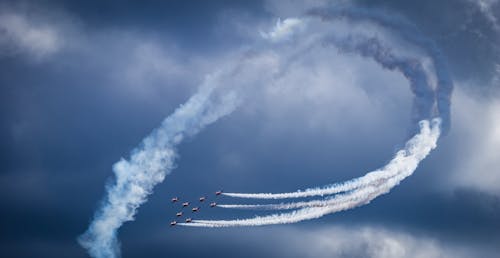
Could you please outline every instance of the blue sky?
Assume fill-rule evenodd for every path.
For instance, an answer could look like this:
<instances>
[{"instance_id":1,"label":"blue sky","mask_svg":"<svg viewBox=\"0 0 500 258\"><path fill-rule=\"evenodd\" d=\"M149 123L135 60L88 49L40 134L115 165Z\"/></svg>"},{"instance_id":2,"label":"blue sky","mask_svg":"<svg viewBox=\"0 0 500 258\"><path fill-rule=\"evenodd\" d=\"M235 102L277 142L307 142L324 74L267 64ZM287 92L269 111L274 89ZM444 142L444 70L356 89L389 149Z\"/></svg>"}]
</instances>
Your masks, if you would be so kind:
<instances>
[{"instance_id":1,"label":"blue sky","mask_svg":"<svg viewBox=\"0 0 500 258\"><path fill-rule=\"evenodd\" d=\"M500 146L500 101L498 96L500 77L499 20L500 2L493 0L471 1L339 1L332 4L325 1L119 1L0 1L0 141L0 200L2 204L0 243L2 257L86 257L87 253L76 240L87 228L106 191L105 184L113 181L112 165L122 158L128 158L131 150L181 104L194 94L207 75L222 69L232 69L248 57L263 57L244 68L239 77L221 80L221 92L237 89L242 99L238 108L180 144L175 168L140 207L134 221L125 223L118 233L123 257L494 257L499 253L500 229ZM305 31L287 36L282 43L264 43L279 19L300 18L311 8L326 10L344 5L383 11L389 15L399 15L413 24L443 52L455 85L452 97L450 131L413 174L388 194L381 196L368 205L297 224L219 229L170 227L169 223L179 208L170 204L169 199L174 196L191 201L220 189L233 192L283 192L323 185L356 177L383 166L405 142L411 129L412 95L406 79L398 72L385 69L371 59L320 44L307 49L309 40L327 30L339 35L354 33L377 36L388 42L395 53L416 58L426 65L430 58L398 35L370 21L356 22L341 20L301 29ZM210 219L250 217L268 212L218 209L205 210L196 216ZM269 80L266 74L275 67L286 67L279 80ZM234 203L234 199L222 196L218 202ZM290 57L296 49L303 47L300 55Z\"/></svg>"}]
</instances>

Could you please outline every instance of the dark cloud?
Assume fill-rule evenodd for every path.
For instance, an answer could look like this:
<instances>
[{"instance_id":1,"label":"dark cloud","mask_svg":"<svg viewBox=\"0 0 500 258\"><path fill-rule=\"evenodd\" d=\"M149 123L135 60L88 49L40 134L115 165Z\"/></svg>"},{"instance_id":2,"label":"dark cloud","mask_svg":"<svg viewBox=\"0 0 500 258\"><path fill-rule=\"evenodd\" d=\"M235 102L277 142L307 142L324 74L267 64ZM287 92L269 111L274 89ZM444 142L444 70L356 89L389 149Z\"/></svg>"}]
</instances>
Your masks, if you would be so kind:
<instances>
[{"instance_id":1,"label":"dark cloud","mask_svg":"<svg viewBox=\"0 0 500 258\"><path fill-rule=\"evenodd\" d=\"M238 31L220 17L243 15L248 23L271 23L275 17L264 3L244 1L149 1L145 2L101 1L62 1L24 2L4 1L1 6L12 6L11 10L55 10L73 18L60 31L71 35L60 49L41 60L30 61L28 56L12 55L0 56L0 200L2 207L0 218L0 257L86 257L85 251L76 243L76 237L84 232L93 213L104 193L104 184L111 174L111 165L121 157L127 157L130 150L193 92L203 75L217 65L211 58L240 47L246 30ZM343 227L364 226L403 232L412 238L436 239L446 247L463 246L471 253L492 249L500 239L500 206L497 194L474 188L462 188L451 191L438 189L447 178L433 175L441 170L453 168L448 163L457 162L455 148L464 147L444 141L444 149L438 148L414 175L406 180L391 193L376 200L370 205L299 225L209 230L170 228L168 223L177 209L167 202L174 195L190 200L219 189L249 192L286 191L348 179L379 167L392 155L405 136L409 121L409 97L395 94L387 101L388 89L376 90L388 81L374 82L378 72L357 59L357 65L365 67L362 92L373 97L378 109L363 112L344 110L331 116L342 119L333 122L344 129L332 130L327 126L330 112L321 105L305 107L293 99L258 100L208 128L197 137L182 145L177 170L158 186L147 204L141 207L135 222L128 223L119 231L124 257L305 257L307 253L290 251L290 242L298 244L292 250L304 248L288 236L292 234L301 235L331 225ZM495 72L493 64L498 61L495 34L487 20L472 3L463 1L358 1L369 7L386 8L405 15L436 41L449 59L456 79L487 81ZM253 212L213 209L203 213L208 218L254 216ZM346 252L337 257L362 257L370 254L360 247L360 253ZM319 114L319 127L308 127L312 114ZM377 114L390 111L392 116L369 120ZM461 135L453 135L453 127L451 138L458 142ZM279 107L273 105L273 101L286 103ZM52 17L45 23L57 25ZM482 93L482 86L472 86ZM363 118L370 122L355 122ZM141 63L143 56L150 61ZM353 233L352 239L361 238Z\"/></svg>"},{"instance_id":2,"label":"dark cloud","mask_svg":"<svg viewBox=\"0 0 500 258\"><path fill-rule=\"evenodd\" d=\"M478 82L478 86L487 87L491 86L488 82L498 73L496 65L500 57L500 50L498 47L499 33L480 9L476 1L468 1L464 0L456 1L424 1L414 2L408 1L386 0L366 1L362 0L357 2L370 7L393 10L407 17L413 22L425 33L437 42L448 58L451 67L454 73L454 79L461 79L474 80ZM498 86L493 85L495 88L489 90L498 91ZM493 5L493 8L500 8L499 5Z\"/></svg>"}]
</instances>

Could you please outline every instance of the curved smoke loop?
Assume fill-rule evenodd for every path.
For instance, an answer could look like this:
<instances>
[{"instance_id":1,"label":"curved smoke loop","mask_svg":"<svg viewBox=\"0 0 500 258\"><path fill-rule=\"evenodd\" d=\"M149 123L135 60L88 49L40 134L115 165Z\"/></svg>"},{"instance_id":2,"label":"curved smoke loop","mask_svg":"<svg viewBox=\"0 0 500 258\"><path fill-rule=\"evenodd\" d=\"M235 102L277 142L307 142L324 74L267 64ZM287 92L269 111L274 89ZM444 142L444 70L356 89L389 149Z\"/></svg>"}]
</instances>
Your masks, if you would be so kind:
<instances>
[{"instance_id":1,"label":"curved smoke loop","mask_svg":"<svg viewBox=\"0 0 500 258\"><path fill-rule=\"evenodd\" d=\"M269 205L220 205L225 208L290 209L299 209L292 212L248 219L223 221L205 220L197 220L192 223L180 225L211 227L265 225L269 224L292 223L321 216L366 204L378 196L387 192L405 178L412 174L419 164L435 147L442 127L446 131L449 125L449 101L453 85L446 68L444 58L432 41L427 39L412 25L400 18L388 18L378 12L351 7L337 10L323 11L312 11L308 14L325 19L347 19L373 22L396 32L405 40L423 49L432 58L438 82L434 90L430 85L426 73L418 59L398 57L376 37L369 38L360 36L343 38L323 37L323 43L331 44L343 51L354 52L366 57L370 57L386 69L399 71L407 78L415 97L414 103L415 109L414 120L419 122L420 131L408 141L404 149L398 152L392 160L383 168L369 173L362 177L338 184L289 193L271 194L263 193L259 194L225 193L232 197L275 199L330 195L342 193L325 199L306 202L297 202ZM79 239L80 244L86 248L92 257L119 257L120 253L117 232L123 223L133 220L139 206L144 203L155 185L163 181L166 175L172 171L177 154L176 147L186 137L193 136L205 127L233 111L241 101L235 90L216 90L220 84L244 84L246 68L262 69L261 78L245 78L263 84L276 76L272 69L267 69L266 65L269 60L260 61L258 53L252 57L245 56L235 68L224 69L206 78L199 91L162 122L161 126L144 139L141 145L132 152L129 160L122 159L113 166L115 181L107 187L107 194L88 229ZM293 24L297 24L296 18Z\"/></svg>"},{"instance_id":2,"label":"curved smoke loop","mask_svg":"<svg viewBox=\"0 0 500 258\"><path fill-rule=\"evenodd\" d=\"M367 204L372 200L381 195L389 192L391 188L397 185L405 178L411 175L417 167L420 161L424 159L435 147L440 134L440 118L432 119L431 125L428 120L420 121L421 131L407 142L405 149L398 152L393 160L383 168L372 173L372 181L368 184L343 195L338 195L334 197L323 200L318 200L306 202L298 202L285 204L265 205L236 205L220 206L226 208L234 208L271 209L276 210L293 209L302 208L296 211L288 213L276 214L248 219L226 220L195 220L191 223L183 223L180 225L196 227L219 227L242 226L260 226L265 225L295 223L300 221L318 218L328 214L350 209ZM390 174L394 175L391 178L386 176ZM360 178L361 181L367 178Z\"/></svg>"},{"instance_id":3,"label":"curved smoke loop","mask_svg":"<svg viewBox=\"0 0 500 258\"><path fill-rule=\"evenodd\" d=\"M323 200L261 205L220 205L221 208L252 209L282 210L289 209L300 209L293 212L246 219L226 220L195 220L191 223L180 223L184 226L203 227L256 226L263 225L293 223L304 220L318 218L324 215L354 208L368 203L375 198L388 192L416 170L418 165L436 146L442 127L446 133L450 124L449 107L453 84L448 72L443 55L432 41L422 36L416 27L401 18L383 14L379 12L351 7L347 9L341 8L326 12L322 10L315 10L308 12L325 20L337 19L364 20L374 22L384 27L398 32L403 39L423 49L432 59L437 79L437 85L433 88L423 66L419 60L397 56L376 37L369 38L358 35L340 39L334 36L326 37L324 43L332 44L340 50L357 53L362 56L371 58L386 69L399 71L407 78L414 96L414 111L413 120L419 121L420 131L408 141L404 149L399 151L395 157L382 169L368 173L364 176L347 181L318 188L314 188L286 193L223 193L227 196L242 198L265 199L274 199L297 198L340 194Z\"/></svg>"}]
</instances>

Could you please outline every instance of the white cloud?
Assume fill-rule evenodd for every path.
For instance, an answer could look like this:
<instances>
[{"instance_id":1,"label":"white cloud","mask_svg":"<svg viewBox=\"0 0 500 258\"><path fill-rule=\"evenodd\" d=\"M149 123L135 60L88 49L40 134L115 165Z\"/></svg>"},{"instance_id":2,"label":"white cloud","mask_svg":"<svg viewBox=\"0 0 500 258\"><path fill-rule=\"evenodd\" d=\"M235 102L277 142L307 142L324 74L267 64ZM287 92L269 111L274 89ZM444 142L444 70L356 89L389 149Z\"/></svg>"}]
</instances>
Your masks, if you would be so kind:
<instances>
[{"instance_id":1,"label":"white cloud","mask_svg":"<svg viewBox=\"0 0 500 258\"><path fill-rule=\"evenodd\" d=\"M307 11L311 8L325 7L329 4L329 0L267 0L264 4L265 8L270 12L278 16L286 17L293 16L299 16L303 15L305 11ZM341 2L346 2L346 0L337 0L336 3Z\"/></svg>"},{"instance_id":2,"label":"white cloud","mask_svg":"<svg viewBox=\"0 0 500 258\"><path fill-rule=\"evenodd\" d=\"M318 46L311 49L308 54L297 58L288 65L286 74L265 88L264 105L267 115L274 121L279 121L286 126L295 121L297 122L296 126L304 130L338 132L346 133L350 135L363 130L373 130L373 126L384 124L388 122L395 124L406 124L409 120L410 111L411 95L407 81L398 72L390 72L381 68L371 60L361 58L355 55L346 55L340 54L333 48ZM407 111L401 121L398 113L405 106ZM360 128L349 133L349 127ZM338 127L338 121L342 121L343 126Z\"/></svg>"},{"instance_id":3,"label":"white cloud","mask_svg":"<svg viewBox=\"0 0 500 258\"><path fill-rule=\"evenodd\" d=\"M20 52L29 54L36 58L41 58L54 53L62 47L63 43L60 35L56 28L48 24L38 23L28 18L28 16L22 13L8 12L6 13L0 13L0 53L7 55L14 54Z\"/></svg>"},{"instance_id":4,"label":"white cloud","mask_svg":"<svg viewBox=\"0 0 500 258\"><path fill-rule=\"evenodd\" d=\"M417 235L402 231L373 226L355 227L333 226L327 226L322 228L300 230L290 229L291 232L280 232L288 243L290 255L294 254L294 257L309 257L314 258L331 257L360 257L383 258L438 258L451 257L455 258L466 257L495 257L496 253L492 250L476 247L478 246L461 246L456 243L447 243L431 237L423 235Z\"/></svg>"},{"instance_id":5,"label":"white cloud","mask_svg":"<svg viewBox=\"0 0 500 258\"><path fill-rule=\"evenodd\" d=\"M308 30L298 31L296 35L298 40L274 43L272 50L281 61L279 77L245 94L252 100L244 109L257 112L264 126L263 131L271 137L275 133L279 134L296 129L312 136L317 133L326 133L330 136L358 136L363 135L369 138L375 133L383 131L392 133L395 138L405 134L410 122L412 95L408 82L399 72L384 69L370 58L363 58L356 54L342 53L335 47L323 44L322 37L329 34L342 35L351 32L343 23L326 24L313 20L308 20ZM367 34L384 33L381 28L375 28ZM398 56L413 55L410 51L398 51ZM355 31L361 33L366 31Z\"/></svg>"},{"instance_id":6,"label":"white cloud","mask_svg":"<svg viewBox=\"0 0 500 258\"><path fill-rule=\"evenodd\" d=\"M268 39L272 41L277 41L289 39L295 32L295 31L304 27L305 25L303 20L295 18L287 18L282 21L279 18L276 24L268 33L262 32L261 33L262 37L266 39Z\"/></svg>"},{"instance_id":7,"label":"white cloud","mask_svg":"<svg viewBox=\"0 0 500 258\"><path fill-rule=\"evenodd\" d=\"M493 27L496 31L500 31L500 27L498 23L497 17L495 15L493 10L493 6L498 4L500 2L497 0L469 0L472 2L476 3L479 8L479 9L492 25Z\"/></svg>"},{"instance_id":8,"label":"white cloud","mask_svg":"<svg viewBox=\"0 0 500 258\"><path fill-rule=\"evenodd\" d=\"M122 64L117 66L120 68L115 70L114 76L123 78L124 79L123 83L140 88L147 84L150 84L156 81L160 81L165 83L175 81L176 78L187 77L189 73L189 70L184 62L177 56L179 51L172 47L161 46L155 42L150 40L143 40L140 42L130 42L128 47L131 51L130 55L126 55L128 60ZM122 49L122 51L126 51L126 49Z\"/></svg>"},{"instance_id":9,"label":"white cloud","mask_svg":"<svg viewBox=\"0 0 500 258\"><path fill-rule=\"evenodd\" d=\"M500 154L500 100L495 98L489 99L477 96L471 93L458 88L454 93L453 113L454 123L451 136L458 148L455 152L455 161L453 173L446 173L450 177L449 181L453 186L474 187L493 194L500 195Z\"/></svg>"}]
</instances>

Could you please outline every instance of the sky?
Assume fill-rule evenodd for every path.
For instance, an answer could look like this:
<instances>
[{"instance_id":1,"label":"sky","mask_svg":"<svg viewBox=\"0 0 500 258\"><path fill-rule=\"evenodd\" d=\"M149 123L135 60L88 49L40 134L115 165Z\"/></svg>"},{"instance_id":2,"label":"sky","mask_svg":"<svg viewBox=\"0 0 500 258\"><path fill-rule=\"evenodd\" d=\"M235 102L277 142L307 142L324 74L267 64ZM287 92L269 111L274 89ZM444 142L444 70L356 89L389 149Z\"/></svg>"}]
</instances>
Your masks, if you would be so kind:
<instances>
[{"instance_id":1,"label":"sky","mask_svg":"<svg viewBox=\"0 0 500 258\"><path fill-rule=\"evenodd\" d=\"M500 250L500 65L500 0L446 0L270 1L2 1L0 5L0 202L0 257L89 257L77 240L88 228L116 179L112 164L129 157L140 142L213 77L216 85L215 103L235 105L213 116L203 129L188 133L176 148L177 156L169 174L154 186L148 200L139 206L133 219L118 229L121 257L497 257ZM421 62L427 70L432 70L431 58L404 35L370 19L317 19L310 10L328 13L343 7L373 11L408 22L442 53L455 87L451 99L451 125L438 141L438 145L410 176L390 192L361 207L294 224L254 227L202 228L170 226L180 208L170 203L171 197L193 202L202 195L219 203L260 202L213 195L219 189L229 192L288 192L356 178L387 163L413 133L413 95L407 79L397 70L384 68L372 58L315 40L324 35L362 35L383 39L393 54ZM202 208L195 219L222 219L249 218L273 212Z\"/></svg>"}]
</instances>

